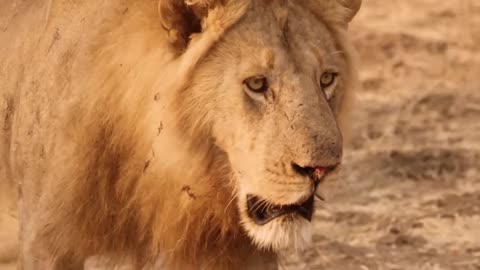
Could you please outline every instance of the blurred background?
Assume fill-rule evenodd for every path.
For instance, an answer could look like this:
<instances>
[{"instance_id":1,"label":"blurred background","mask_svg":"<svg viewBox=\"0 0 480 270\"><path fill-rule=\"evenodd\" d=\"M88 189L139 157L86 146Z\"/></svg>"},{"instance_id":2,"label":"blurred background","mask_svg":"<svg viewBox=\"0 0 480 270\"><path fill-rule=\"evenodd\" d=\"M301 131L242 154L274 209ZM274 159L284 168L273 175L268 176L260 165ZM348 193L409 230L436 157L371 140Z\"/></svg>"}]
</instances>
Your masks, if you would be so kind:
<instances>
[{"instance_id":1,"label":"blurred background","mask_svg":"<svg viewBox=\"0 0 480 270\"><path fill-rule=\"evenodd\" d=\"M353 128L351 145L346 149L345 164L340 183L336 183L334 192L327 193L327 202L318 206L319 210L315 218L316 232L313 248L298 256L292 251L285 263L287 269L373 270L378 269L405 270L480 269L480 30L480 0L404 0L400 1L364 0L362 8L350 29L359 53L361 86L351 122Z\"/></svg>"}]
</instances>

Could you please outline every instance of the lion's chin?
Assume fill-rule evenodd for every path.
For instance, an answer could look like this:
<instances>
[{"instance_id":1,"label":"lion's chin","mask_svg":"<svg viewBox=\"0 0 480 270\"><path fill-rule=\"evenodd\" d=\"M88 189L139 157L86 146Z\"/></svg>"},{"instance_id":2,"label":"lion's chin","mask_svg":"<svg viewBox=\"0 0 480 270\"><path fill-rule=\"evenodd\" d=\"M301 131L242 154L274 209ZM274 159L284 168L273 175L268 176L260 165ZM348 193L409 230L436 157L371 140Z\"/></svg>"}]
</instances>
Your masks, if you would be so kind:
<instances>
[{"instance_id":1,"label":"lion's chin","mask_svg":"<svg viewBox=\"0 0 480 270\"><path fill-rule=\"evenodd\" d=\"M294 248L292 249L302 250L310 245L312 236L312 226L311 221L314 209L314 197L312 195L307 198L292 204L276 204L272 202L255 195L243 195L239 201L239 205L241 216L243 226L252 240L259 248L274 251L279 251Z\"/></svg>"},{"instance_id":2,"label":"lion's chin","mask_svg":"<svg viewBox=\"0 0 480 270\"><path fill-rule=\"evenodd\" d=\"M259 248L274 251L279 251L292 248L298 250L304 249L311 244L312 234L312 225L307 219L292 215L283 215L278 217L263 225L259 225L254 222L248 217L244 217L243 225L252 240Z\"/></svg>"}]
</instances>

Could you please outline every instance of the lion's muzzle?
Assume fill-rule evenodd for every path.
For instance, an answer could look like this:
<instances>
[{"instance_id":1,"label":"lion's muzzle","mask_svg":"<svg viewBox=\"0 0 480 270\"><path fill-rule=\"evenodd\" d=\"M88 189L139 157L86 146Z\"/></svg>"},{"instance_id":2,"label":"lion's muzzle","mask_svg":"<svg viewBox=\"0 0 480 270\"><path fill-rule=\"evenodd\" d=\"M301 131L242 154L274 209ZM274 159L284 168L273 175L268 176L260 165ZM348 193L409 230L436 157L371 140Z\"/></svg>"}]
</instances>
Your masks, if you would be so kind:
<instances>
[{"instance_id":1,"label":"lion's muzzle","mask_svg":"<svg viewBox=\"0 0 480 270\"><path fill-rule=\"evenodd\" d=\"M304 168L292 163L293 170L298 174L305 177L310 181L312 181L314 189L312 191L311 195L306 199L297 203L282 205L273 203L261 198L260 196L252 195L247 195L247 209L249 217L258 225L263 225L281 216L289 215L303 217L310 222L313 214L313 206L316 187L322 182L324 176L336 167L323 168L325 167L315 167L317 168L310 167ZM321 197L317 196L320 200L325 200Z\"/></svg>"}]
</instances>

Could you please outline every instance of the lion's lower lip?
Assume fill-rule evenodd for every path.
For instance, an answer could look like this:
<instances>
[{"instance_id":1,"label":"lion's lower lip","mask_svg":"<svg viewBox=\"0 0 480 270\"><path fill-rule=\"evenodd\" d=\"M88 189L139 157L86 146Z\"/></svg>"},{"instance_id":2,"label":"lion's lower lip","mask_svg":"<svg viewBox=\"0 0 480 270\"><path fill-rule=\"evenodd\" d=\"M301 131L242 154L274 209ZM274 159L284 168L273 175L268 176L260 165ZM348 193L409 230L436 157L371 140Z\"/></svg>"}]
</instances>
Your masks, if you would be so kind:
<instances>
[{"instance_id":1,"label":"lion's lower lip","mask_svg":"<svg viewBox=\"0 0 480 270\"><path fill-rule=\"evenodd\" d=\"M251 195L247 195L247 204L248 214L251 219L258 225L263 225L279 217L284 215L291 214L298 215L310 221L312 217L313 211L313 207L314 197L313 195L304 202L300 204L282 205L278 205L272 204L265 200L264 200L257 196Z\"/></svg>"}]
</instances>

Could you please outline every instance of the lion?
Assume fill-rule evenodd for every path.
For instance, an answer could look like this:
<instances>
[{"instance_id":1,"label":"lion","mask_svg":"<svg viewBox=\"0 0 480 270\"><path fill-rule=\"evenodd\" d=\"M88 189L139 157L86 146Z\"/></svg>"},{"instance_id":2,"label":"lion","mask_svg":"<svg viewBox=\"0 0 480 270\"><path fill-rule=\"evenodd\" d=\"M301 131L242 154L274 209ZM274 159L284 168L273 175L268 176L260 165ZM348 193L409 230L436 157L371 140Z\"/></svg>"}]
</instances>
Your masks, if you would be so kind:
<instances>
[{"instance_id":1,"label":"lion","mask_svg":"<svg viewBox=\"0 0 480 270\"><path fill-rule=\"evenodd\" d=\"M159 262L167 269L276 269L279 252L288 248L304 249L310 243L315 191L339 165L342 159L344 118L355 82L354 50L348 36L348 25L360 7L360 0L163 0L45 1L16 0L0 7L1 42L4 49L0 54L0 76L3 129L0 133L2 181L12 188L1 190L15 197L18 189L19 251L19 269L83 269L87 258L99 255L106 256L114 263L129 261L138 269L153 267Z\"/></svg>"}]
</instances>

